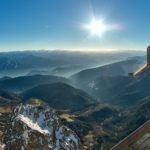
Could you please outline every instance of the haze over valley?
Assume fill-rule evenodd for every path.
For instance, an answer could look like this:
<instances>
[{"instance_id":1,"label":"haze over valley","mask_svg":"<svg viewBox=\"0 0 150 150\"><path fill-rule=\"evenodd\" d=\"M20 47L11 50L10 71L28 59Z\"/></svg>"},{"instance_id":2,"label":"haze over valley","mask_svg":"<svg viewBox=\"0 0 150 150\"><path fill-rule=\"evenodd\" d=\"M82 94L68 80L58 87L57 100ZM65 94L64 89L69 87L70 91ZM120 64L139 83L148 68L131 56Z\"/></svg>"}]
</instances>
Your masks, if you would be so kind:
<instances>
[{"instance_id":1,"label":"haze over valley","mask_svg":"<svg viewBox=\"0 0 150 150\"><path fill-rule=\"evenodd\" d=\"M14 54L10 64L7 64L9 59L3 61L3 65L1 65L1 70L4 71L1 75L0 84L1 89L0 90L1 109L2 116L9 113L13 116L13 109L21 102L26 110L30 104L33 107L38 107L35 105L39 105L43 108L49 106L56 110L63 124L75 132L80 140L80 146L85 149L99 149L99 147L103 147L105 149L109 149L121 139L126 136L147 120L148 120L150 114L148 108L150 102L149 95L149 71L139 77L133 78L128 76L128 73L145 64L146 57L144 52L123 52L97 53L93 54L81 52L68 52L64 51L52 52L35 52L35 53L27 51L22 52L0 53L1 59L4 57L11 58L10 55ZM6 128L1 127L1 142L4 142L9 136L5 134ZM9 122L10 118L9 117L5 117L6 126L10 127ZM6 147L13 147L10 144L4 143ZM33 148L27 144L25 147ZM18 62L14 66L12 62ZM13 132L14 128L15 127L11 127ZM15 74L11 74L13 70ZM132 122L132 126L129 126Z\"/></svg>"},{"instance_id":2,"label":"haze over valley","mask_svg":"<svg viewBox=\"0 0 150 150\"><path fill-rule=\"evenodd\" d=\"M72 52L68 51L63 51L57 50L55 51L37 51L7 52L1 52L0 55L0 71L1 69L0 75L1 77L6 76L12 77L41 74L42 75L55 75L59 76L68 77L84 69L93 68L93 67L100 66L121 60L123 60L127 58L128 57L145 55L143 51L131 51L113 51L108 53L104 51L100 52L82 52L76 51Z\"/></svg>"}]
</instances>

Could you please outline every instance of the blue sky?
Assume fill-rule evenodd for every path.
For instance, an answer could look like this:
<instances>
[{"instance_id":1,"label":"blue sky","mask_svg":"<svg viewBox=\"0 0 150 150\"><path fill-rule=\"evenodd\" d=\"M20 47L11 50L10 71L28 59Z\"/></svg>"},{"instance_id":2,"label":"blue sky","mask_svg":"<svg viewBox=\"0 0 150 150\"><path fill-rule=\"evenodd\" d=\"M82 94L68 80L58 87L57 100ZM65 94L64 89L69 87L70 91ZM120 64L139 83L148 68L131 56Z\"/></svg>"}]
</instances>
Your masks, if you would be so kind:
<instances>
[{"instance_id":1,"label":"blue sky","mask_svg":"<svg viewBox=\"0 0 150 150\"><path fill-rule=\"evenodd\" d=\"M52 50L56 49L75 50L109 50L113 49L118 50L145 50L150 43L150 16L150 10L149 8L150 4L150 0L0 0L0 51L11 50L34 50L43 49ZM108 24L117 24L121 27L117 30L113 30L105 32L101 37L95 36L90 36L89 31L82 28L82 25L90 23L93 15L97 19L104 19L104 22Z\"/></svg>"}]
</instances>

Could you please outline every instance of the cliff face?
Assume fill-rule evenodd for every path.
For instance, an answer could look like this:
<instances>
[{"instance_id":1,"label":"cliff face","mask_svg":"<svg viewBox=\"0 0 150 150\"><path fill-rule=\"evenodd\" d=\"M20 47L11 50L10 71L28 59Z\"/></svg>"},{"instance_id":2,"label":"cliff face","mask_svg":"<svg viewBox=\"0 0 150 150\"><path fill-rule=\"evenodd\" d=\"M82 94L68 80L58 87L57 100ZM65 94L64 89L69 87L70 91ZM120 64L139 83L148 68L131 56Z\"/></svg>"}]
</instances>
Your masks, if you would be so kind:
<instances>
[{"instance_id":1,"label":"cliff face","mask_svg":"<svg viewBox=\"0 0 150 150\"><path fill-rule=\"evenodd\" d=\"M5 144L5 148L9 150L13 149L14 150L27 150L31 149L35 150L81 150L81 144L79 139L75 133L68 128L64 126L63 125L59 119L54 109L53 109L48 106L39 106L31 104L25 104L27 105L19 104L14 110L11 119L11 124L7 130L4 142Z\"/></svg>"}]
</instances>

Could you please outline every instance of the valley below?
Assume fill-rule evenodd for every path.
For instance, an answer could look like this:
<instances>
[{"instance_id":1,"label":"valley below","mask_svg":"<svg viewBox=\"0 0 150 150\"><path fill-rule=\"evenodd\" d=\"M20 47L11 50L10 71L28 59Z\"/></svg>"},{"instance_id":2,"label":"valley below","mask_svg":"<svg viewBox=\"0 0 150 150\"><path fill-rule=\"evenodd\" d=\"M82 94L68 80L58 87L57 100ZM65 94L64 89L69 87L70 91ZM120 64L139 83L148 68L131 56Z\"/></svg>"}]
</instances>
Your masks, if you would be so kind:
<instances>
[{"instance_id":1,"label":"valley below","mask_svg":"<svg viewBox=\"0 0 150 150\"><path fill-rule=\"evenodd\" d=\"M129 77L128 73L133 71L145 63L145 56L128 53L121 53L92 55L79 53L74 54L65 52L37 52L33 54L32 52L17 52L13 55L9 53L0 54L0 62L2 58L11 58L10 63L3 61L3 65L0 66L1 73L0 84L0 146L4 149L20 150L13 145L17 144L22 145L24 150L34 149L53 150L65 149L74 150L108 150L140 126L145 122L150 119L150 113L149 109L150 105L150 72L148 71L137 77ZM11 76L11 71L17 72ZM25 59L29 61L22 61ZM21 56L21 61L19 60ZM26 70L25 72L21 70Z\"/></svg>"}]
</instances>

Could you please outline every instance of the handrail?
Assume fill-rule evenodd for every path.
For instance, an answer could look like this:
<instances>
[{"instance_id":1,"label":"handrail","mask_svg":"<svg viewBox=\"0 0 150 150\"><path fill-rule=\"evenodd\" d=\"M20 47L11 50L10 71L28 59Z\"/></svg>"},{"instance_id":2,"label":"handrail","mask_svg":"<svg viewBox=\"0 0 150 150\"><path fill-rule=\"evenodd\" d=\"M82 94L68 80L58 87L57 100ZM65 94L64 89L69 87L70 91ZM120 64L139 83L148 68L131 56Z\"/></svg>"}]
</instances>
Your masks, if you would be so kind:
<instances>
[{"instance_id":1,"label":"handrail","mask_svg":"<svg viewBox=\"0 0 150 150\"><path fill-rule=\"evenodd\" d=\"M143 135L149 131L150 131L150 120L149 120L146 122L138 128L133 132L118 143L118 144L111 148L111 150L128 150L132 149L133 144L139 140Z\"/></svg>"}]
</instances>

